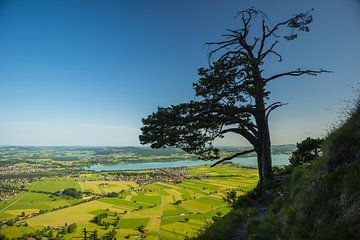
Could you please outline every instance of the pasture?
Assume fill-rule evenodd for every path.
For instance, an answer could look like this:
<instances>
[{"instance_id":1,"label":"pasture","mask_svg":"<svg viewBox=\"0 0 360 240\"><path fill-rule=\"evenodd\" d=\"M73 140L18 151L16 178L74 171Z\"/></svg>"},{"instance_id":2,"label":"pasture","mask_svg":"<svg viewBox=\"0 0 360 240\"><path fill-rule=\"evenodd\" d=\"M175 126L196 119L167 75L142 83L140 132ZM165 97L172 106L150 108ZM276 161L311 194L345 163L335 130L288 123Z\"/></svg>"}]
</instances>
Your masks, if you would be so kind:
<instances>
[{"instance_id":1,"label":"pasture","mask_svg":"<svg viewBox=\"0 0 360 240\"><path fill-rule=\"evenodd\" d=\"M31 185L26 185L26 189L34 191L48 192L52 193L63 190L67 188L74 188L80 192L81 188L79 184L76 180L71 179L67 180L62 180L46 179L42 179L29 184Z\"/></svg>"}]
</instances>

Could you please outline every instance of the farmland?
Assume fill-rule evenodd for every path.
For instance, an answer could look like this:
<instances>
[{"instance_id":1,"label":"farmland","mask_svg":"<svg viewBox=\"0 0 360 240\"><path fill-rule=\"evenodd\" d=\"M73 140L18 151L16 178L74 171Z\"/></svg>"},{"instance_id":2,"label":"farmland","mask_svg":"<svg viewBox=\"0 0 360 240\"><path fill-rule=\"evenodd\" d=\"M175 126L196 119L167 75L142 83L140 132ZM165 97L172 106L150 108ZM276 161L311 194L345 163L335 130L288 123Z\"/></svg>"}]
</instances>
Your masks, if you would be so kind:
<instances>
[{"instance_id":1,"label":"farmland","mask_svg":"<svg viewBox=\"0 0 360 240\"><path fill-rule=\"evenodd\" d=\"M234 188L243 193L250 191L257 183L257 169L245 168L232 164L226 164L213 168L204 166L168 171L163 170L126 172L108 173L83 172L78 174L59 177L46 177L39 178L24 186L14 198L4 201L0 201L0 219L3 223L0 234L8 238L18 238L24 235L31 236L38 234L48 238L69 239L83 236L83 229L86 228L88 234L100 237L111 234L118 239L136 239L143 236L149 239L181 239L195 235L201 227L215 215L221 215L229 211L228 207L223 201L223 197L228 190ZM82 193L82 198L74 198L61 194L63 190L71 188ZM148 174L162 176L160 181L143 180ZM120 175L137 175L134 181L119 180ZM75 223L77 227L71 231L67 231L69 225ZM170 175L182 176L181 180L174 178ZM164 172L169 175L163 178Z\"/></svg>"}]
</instances>

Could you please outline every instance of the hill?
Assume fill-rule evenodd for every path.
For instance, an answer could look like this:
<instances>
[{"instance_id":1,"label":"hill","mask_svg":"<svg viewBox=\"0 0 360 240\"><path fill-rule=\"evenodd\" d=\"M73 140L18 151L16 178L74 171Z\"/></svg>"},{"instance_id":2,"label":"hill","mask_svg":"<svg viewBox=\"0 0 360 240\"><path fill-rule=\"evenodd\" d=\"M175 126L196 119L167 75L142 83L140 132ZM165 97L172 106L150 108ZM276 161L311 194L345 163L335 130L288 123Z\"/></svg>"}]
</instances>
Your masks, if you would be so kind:
<instances>
[{"instance_id":1,"label":"hill","mask_svg":"<svg viewBox=\"0 0 360 240\"><path fill-rule=\"evenodd\" d=\"M304 164L295 167L291 166L276 172L272 188L264 193L252 192L237 198L232 211L224 217L217 219L200 233L196 239L314 239L360 239L360 145L360 104L357 104L346 121L328 135L323 146L323 154L312 163Z\"/></svg>"}]
</instances>

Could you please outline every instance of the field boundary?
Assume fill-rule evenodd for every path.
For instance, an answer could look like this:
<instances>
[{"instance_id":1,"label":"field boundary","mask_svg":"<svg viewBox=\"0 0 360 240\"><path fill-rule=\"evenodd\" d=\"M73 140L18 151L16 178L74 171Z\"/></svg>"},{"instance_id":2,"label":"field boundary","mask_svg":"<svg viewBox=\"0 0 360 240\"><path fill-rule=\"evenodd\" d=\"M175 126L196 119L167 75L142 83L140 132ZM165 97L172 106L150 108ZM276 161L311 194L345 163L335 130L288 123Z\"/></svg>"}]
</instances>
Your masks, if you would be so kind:
<instances>
[{"instance_id":1,"label":"field boundary","mask_svg":"<svg viewBox=\"0 0 360 240\"><path fill-rule=\"evenodd\" d=\"M4 208L0 210L0 212L2 212L17 202L23 198L28 194L29 194L30 190L29 192L27 192L22 196L16 200L15 201Z\"/></svg>"}]
</instances>

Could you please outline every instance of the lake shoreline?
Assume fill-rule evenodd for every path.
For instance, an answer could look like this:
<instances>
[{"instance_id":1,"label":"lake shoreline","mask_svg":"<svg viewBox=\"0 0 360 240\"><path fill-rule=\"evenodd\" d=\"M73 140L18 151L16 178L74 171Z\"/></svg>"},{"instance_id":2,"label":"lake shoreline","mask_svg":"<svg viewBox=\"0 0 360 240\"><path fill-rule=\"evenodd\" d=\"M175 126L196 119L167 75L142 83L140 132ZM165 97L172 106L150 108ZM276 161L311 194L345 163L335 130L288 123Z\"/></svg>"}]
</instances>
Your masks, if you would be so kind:
<instances>
[{"instance_id":1,"label":"lake shoreline","mask_svg":"<svg viewBox=\"0 0 360 240\"><path fill-rule=\"evenodd\" d=\"M164 161L158 162L158 161L138 163L129 163L108 165L96 164L84 168L82 170L99 172L104 171L141 170L145 170L167 168L185 167L207 165L216 162L216 160L211 161L192 159L187 159L185 160L174 160ZM257 167L257 161L256 157L252 156L253 157L248 157L236 158L227 162L237 163L242 165L246 167ZM273 166L289 165L289 154L276 154L272 155L273 161Z\"/></svg>"}]
</instances>

